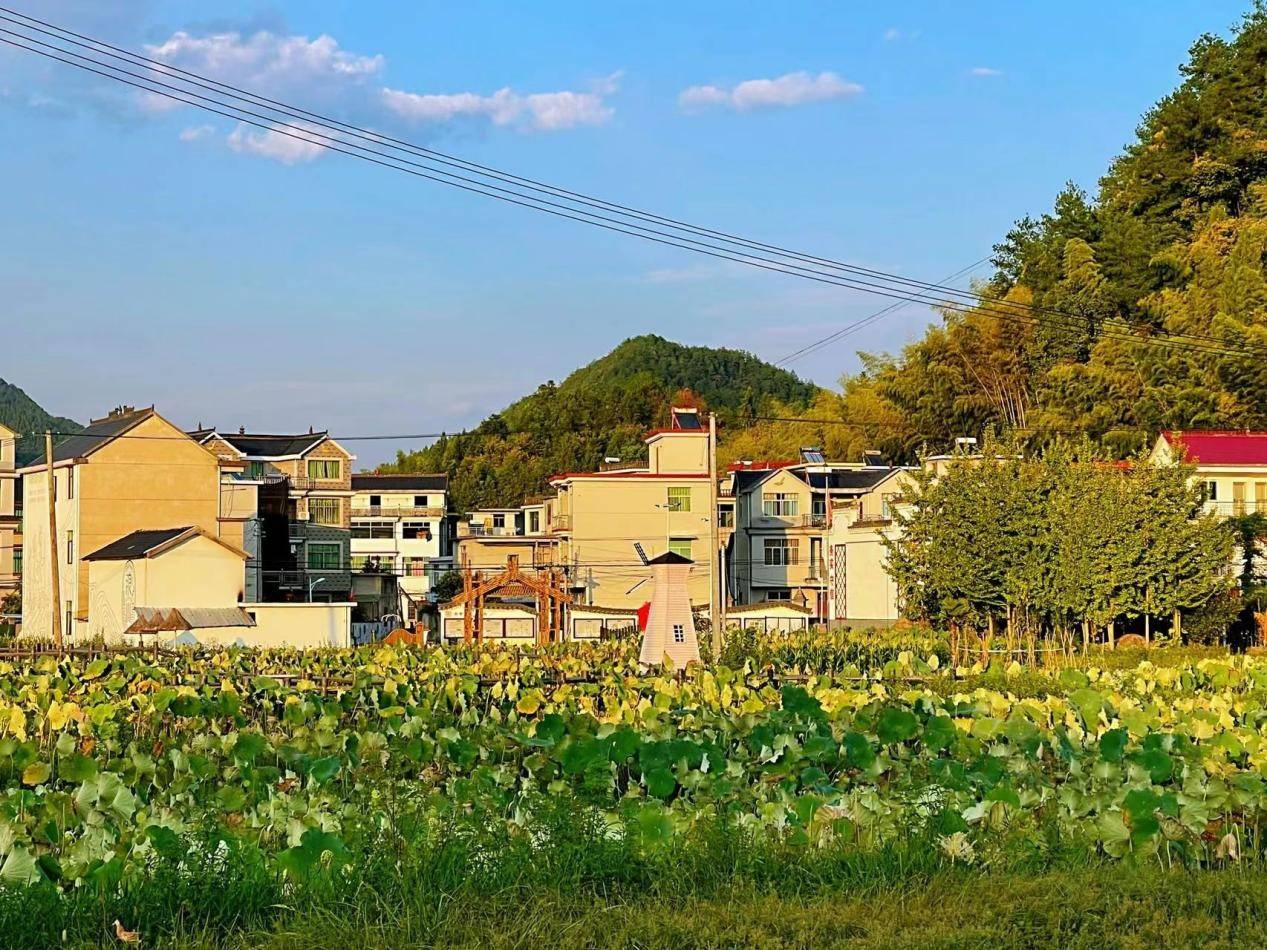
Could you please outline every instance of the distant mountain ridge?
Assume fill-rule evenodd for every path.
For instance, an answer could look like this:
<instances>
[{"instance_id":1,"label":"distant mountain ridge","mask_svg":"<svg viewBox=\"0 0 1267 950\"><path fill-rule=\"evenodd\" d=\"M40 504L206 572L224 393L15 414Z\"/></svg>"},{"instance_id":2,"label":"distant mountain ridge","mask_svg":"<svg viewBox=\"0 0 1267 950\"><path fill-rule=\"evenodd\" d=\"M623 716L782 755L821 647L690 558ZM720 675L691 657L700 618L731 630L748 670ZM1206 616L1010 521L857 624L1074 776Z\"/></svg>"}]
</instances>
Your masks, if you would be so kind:
<instances>
[{"instance_id":1,"label":"distant mountain ridge","mask_svg":"<svg viewBox=\"0 0 1267 950\"><path fill-rule=\"evenodd\" d=\"M816 386L741 350L681 345L653 334L627 339L608 354L572 372L562 383L547 382L468 432L449 436L420 451L399 454L395 463L383 469L400 472L441 471L449 473L452 503L459 509L515 504L546 491L549 476L558 472L593 469L609 456L631 461L645 457L645 431L667 422L669 407L684 400L715 412L723 424L739 425L771 408L805 410L820 392Z\"/></svg>"},{"instance_id":2,"label":"distant mountain ridge","mask_svg":"<svg viewBox=\"0 0 1267 950\"><path fill-rule=\"evenodd\" d=\"M22 437L17 444L17 465L22 466L41 454L43 450L43 433L49 430L60 433L71 433L80 431L83 427L69 418L50 415L18 386L0 379L0 422L19 433Z\"/></svg>"}]
</instances>

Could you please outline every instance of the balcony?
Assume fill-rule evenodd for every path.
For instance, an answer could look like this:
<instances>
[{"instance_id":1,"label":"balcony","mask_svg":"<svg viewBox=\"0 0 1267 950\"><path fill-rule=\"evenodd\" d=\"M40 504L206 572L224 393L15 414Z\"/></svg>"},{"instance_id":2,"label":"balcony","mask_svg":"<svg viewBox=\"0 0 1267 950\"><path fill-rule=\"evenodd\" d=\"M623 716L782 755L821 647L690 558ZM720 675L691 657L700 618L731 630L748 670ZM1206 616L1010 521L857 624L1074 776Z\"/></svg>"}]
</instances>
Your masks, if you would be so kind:
<instances>
[{"instance_id":1,"label":"balcony","mask_svg":"<svg viewBox=\"0 0 1267 950\"><path fill-rule=\"evenodd\" d=\"M572 530L572 516L569 514L554 514L550 521L550 529L553 531L562 531L564 532Z\"/></svg>"},{"instance_id":2,"label":"balcony","mask_svg":"<svg viewBox=\"0 0 1267 950\"><path fill-rule=\"evenodd\" d=\"M754 518L754 527L817 528L825 528L827 524L827 517L825 513L802 514L778 514L762 513Z\"/></svg>"},{"instance_id":3,"label":"balcony","mask_svg":"<svg viewBox=\"0 0 1267 950\"><path fill-rule=\"evenodd\" d=\"M351 512L351 518L364 518L377 517L394 518L413 517L442 518L445 514L445 509L438 507L394 506L383 506L372 506L352 507Z\"/></svg>"},{"instance_id":4,"label":"balcony","mask_svg":"<svg viewBox=\"0 0 1267 950\"><path fill-rule=\"evenodd\" d=\"M518 532L514 526L488 526L480 524L468 524L468 535L472 537L510 537L517 536Z\"/></svg>"}]
</instances>

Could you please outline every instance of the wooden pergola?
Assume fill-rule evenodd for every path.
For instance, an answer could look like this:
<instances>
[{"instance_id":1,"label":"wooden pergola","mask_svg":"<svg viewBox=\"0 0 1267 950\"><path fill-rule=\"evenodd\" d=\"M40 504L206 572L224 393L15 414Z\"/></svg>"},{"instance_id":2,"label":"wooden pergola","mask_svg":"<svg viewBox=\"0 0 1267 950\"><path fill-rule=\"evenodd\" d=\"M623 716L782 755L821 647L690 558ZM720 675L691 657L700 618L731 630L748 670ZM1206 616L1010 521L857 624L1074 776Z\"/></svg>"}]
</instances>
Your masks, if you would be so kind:
<instances>
[{"instance_id":1,"label":"wooden pergola","mask_svg":"<svg viewBox=\"0 0 1267 950\"><path fill-rule=\"evenodd\" d=\"M451 605L462 604L464 642L482 641L486 601L490 597L525 599L534 598L537 623L536 642L542 644L562 641L566 629L567 608L575 602L567 592L564 574L556 568L541 568L528 575L521 570L518 555L508 555L505 571L486 577L479 572L463 571L464 590L451 601Z\"/></svg>"}]
</instances>

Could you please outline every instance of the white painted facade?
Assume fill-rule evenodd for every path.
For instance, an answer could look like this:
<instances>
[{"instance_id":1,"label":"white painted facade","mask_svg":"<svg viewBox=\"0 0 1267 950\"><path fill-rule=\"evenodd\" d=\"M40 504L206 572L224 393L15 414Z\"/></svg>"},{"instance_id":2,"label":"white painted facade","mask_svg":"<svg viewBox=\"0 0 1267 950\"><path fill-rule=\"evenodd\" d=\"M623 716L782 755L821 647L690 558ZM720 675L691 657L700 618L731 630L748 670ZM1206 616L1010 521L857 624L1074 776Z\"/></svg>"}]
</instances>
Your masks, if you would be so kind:
<instances>
[{"instance_id":1,"label":"white painted facade","mask_svg":"<svg viewBox=\"0 0 1267 950\"><path fill-rule=\"evenodd\" d=\"M351 556L353 572L375 567L396 575L401 602L399 612L407 621L416 619L420 609L432 601L431 591L439 576L453 568L452 548L447 520L447 479L441 475L399 476L354 475L351 508Z\"/></svg>"}]
</instances>

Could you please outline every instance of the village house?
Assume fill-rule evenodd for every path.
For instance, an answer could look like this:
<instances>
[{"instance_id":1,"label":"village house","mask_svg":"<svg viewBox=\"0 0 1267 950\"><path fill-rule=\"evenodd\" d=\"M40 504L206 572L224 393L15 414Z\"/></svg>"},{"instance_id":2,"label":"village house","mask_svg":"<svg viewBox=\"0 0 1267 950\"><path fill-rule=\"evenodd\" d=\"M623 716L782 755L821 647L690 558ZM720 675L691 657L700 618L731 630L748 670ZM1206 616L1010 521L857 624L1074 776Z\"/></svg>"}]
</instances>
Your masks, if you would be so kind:
<instances>
[{"instance_id":1,"label":"village house","mask_svg":"<svg viewBox=\"0 0 1267 950\"><path fill-rule=\"evenodd\" d=\"M376 615L365 618L374 621L391 613L412 624L425 619L433 601L432 590L440 575L452 569L453 561L447 506L448 476L443 474L354 474L351 478L351 567L358 606ZM391 579L384 587L388 600L370 608L370 580L379 574Z\"/></svg>"},{"instance_id":2,"label":"village house","mask_svg":"<svg viewBox=\"0 0 1267 950\"><path fill-rule=\"evenodd\" d=\"M269 601L346 602L352 600L351 555L351 464L356 458L322 430L292 435L229 432L200 428L188 434L215 454L221 461L223 508L244 523L240 541L236 530L226 535L250 554L258 579L259 599Z\"/></svg>"},{"instance_id":3,"label":"village house","mask_svg":"<svg viewBox=\"0 0 1267 950\"><path fill-rule=\"evenodd\" d=\"M456 523L455 565L464 570L495 570L505 565L509 557L514 556L526 567L540 568L560 565L558 559L559 538L549 531L553 499L530 502L518 508L489 508L473 510Z\"/></svg>"},{"instance_id":4,"label":"village house","mask_svg":"<svg viewBox=\"0 0 1267 950\"><path fill-rule=\"evenodd\" d=\"M22 568L22 500L20 496L20 481L16 472L16 444L20 435L0 423L0 602L20 589Z\"/></svg>"},{"instance_id":5,"label":"village house","mask_svg":"<svg viewBox=\"0 0 1267 950\"><path fill-rule=\"evenodd\" d=\"M88 555L136 531L179 526L198 530L214 539L220 537L219 500L220 468L216 457L151 408L121 407L103 418L92 421L84 431L55 443L53 457L59 586L58 603L64 638L71 640L87 636L90 615ZM42 456L19 471L23 476L24 541L22 600L23 636L43 638L52 637L52 580L46 462Z\"/></svg>"},{"instance_id":6,"label":"village house","mask_svg":"<svg viewBox=\"0 0 1267 950\"><path fill-rule=\"evenodd\" d=\"M872 453L860 463L826 462L818 449L802 449L800 461L740 462L730 466L731 495L734 500L734 529L727 552L729 584L736 605L748 606L770 601L793 603L817 619L829 616L829 568L826 554L836 505L850 505L889 479L895 470Z\"/></svg>"},{"instance_id":7,"label":"village house","mask_svg":"<svg viewBox=\"0 0 1267 950\"><path fill-rule=\"evenodd\" d=\"M558 539L558 563L567 569L571 588L580 603L619 608L637 607L649 600L651 571L646 562L668 551L691 560L687 588L692 605L707 609L710 593L710 573L716 571L718 560L710 542L712 494L709 432L695 409L673 408L669 427L648 434L648 462L640 465L613 464L597 472L557 474L550 483L558 492L550 509L549 529Z\"/></svg>"},{"instance_id":8,"label":"village house","mask_svg":"<svg viewBox=\"0 0 1267 950\"><path fill-rule=\"evenodd\" d=\"M1155 443L1149 459L1152 464L1174 464L1180 462L1194 465L1195 477L1202 485L1206 509L1224 518L1256 512L1267 514L1267 432L1243 430L1235 431L1213 430L1162 431Z\"/></svg>"}]
</instances>

